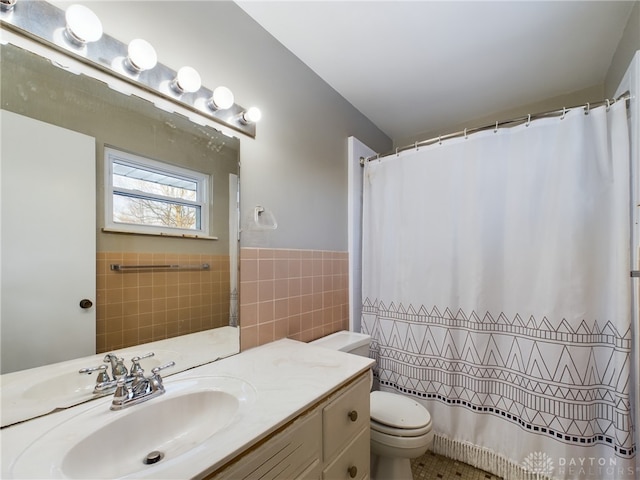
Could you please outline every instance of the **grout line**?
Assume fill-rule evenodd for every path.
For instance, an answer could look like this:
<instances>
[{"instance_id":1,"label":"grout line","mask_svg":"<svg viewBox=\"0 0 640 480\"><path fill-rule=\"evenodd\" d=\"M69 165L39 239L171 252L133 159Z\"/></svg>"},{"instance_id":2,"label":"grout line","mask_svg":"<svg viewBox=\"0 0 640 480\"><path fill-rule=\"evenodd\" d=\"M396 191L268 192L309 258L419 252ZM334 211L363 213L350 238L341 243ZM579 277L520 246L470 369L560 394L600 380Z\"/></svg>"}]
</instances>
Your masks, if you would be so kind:
<instances>
[{"instance_id":1,"label":"grout line","mask_svg":"<svg viewBox=\"0 0 640 480\"><path fill-rule=\"evenodd\" d=\"M496 476L467 464L430 452L426 452L423 456L411 460L412 471L414 480L504 480L500 477Z\"/></svg>"}]
</instances>

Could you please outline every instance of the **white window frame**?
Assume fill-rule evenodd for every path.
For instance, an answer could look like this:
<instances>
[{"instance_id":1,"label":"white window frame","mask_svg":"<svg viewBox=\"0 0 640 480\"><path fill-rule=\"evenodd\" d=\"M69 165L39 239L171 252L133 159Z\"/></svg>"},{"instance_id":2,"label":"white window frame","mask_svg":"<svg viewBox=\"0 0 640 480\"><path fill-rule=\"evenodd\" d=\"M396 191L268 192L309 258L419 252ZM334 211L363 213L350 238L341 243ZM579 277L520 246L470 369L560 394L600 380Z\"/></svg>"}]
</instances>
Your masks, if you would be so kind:
<instances>
[{"instance_id":1,"label":"white window frame","mask_svg":"<svg viewBox=\"0 0 640 480\"><path fill-rule=\"evenodd\" d=\"M212 179L211 175L205 174L113 148L105 145L104 152L105 178L105 230L109 231L153 235L187 237L211 238L209 230L210 194L212 190L210 186ZM182 200L174 203L181 203L198 207L201 215L199 229L184 229L169 227L126 223L114 221L113 200L114 192L124 192L133 197L137 196L135 191L113 186L113 165L114 161L180 178L197 183L197 193L195 201ZM162 195L157 197L162 200ZM154 195L143 195L147 197Z\"/></svg>"}]
</instances>

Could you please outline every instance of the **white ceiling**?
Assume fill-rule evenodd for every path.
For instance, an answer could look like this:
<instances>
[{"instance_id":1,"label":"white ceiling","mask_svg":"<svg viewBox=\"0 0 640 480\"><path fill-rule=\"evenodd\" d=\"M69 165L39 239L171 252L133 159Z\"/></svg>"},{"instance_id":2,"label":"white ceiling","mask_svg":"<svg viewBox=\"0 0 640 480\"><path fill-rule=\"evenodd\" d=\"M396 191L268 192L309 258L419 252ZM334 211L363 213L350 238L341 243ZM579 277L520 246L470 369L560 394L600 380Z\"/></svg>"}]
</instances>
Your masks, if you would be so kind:
<instances>
[{"instance_id":1,"label":"white ceiling","mask_svg":"<svg viewBox=\"0 0 640 480\"><path fill-rule=\"evenodd\" d=\"M247 1L237 0L237 4L391 138L400 139L431 131L604 83L605 77L634 3L629 1L346 1Z\"/></svg>"}]
</instances>

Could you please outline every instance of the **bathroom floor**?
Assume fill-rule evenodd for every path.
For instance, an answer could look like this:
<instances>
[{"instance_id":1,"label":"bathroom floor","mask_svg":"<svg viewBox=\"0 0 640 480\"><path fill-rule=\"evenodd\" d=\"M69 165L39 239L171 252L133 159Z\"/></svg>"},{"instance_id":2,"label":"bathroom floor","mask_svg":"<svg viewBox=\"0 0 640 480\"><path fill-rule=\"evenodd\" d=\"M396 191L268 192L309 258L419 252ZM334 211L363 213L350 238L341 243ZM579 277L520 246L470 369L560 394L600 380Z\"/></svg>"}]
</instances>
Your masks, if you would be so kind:
<instances>
[{"instance_id":1,"label":"bathroom floor","mask_svg":"<svg viewBox=\"0 0 640 480\"><path fill-rule=\"evenodd\" d=\"M425 455L411 460L412 471L414 480L502 480L501 478L466 464L428 451Z\"/></svg>"}]
</instances>

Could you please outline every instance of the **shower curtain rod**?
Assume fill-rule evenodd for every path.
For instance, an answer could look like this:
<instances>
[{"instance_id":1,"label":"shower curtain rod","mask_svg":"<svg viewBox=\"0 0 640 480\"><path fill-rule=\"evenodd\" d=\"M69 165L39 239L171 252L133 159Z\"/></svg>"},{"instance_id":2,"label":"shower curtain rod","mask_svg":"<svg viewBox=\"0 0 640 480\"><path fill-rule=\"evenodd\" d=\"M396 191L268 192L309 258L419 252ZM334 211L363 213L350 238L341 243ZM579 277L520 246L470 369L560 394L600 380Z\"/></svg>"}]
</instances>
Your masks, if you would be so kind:
<instances>
[{"instance_id":1,"label":"shower curtain rod","mask_svg":"<svg viewBox=\"0 0 640 480\"><path fill-rule=\"evenodd\" d=\"M585 114L589 114L589 109L607 105L607 109L616 102L623 100L627 101L627 108L630 97L630 92L628 91L613 99L606 99L602 101L594 103L588 103L576 106L534 114L498 122L492 124L479 127L471 128L421 141L418 141L413 144L397 148L393 151L383 154L378 154L367 157L360 157L360 163L362 167L366 162L378 159L423 146L427 146L436 143L441 143L442 141L463 136L466 137L470 134L492 129L497 132L500 127L512 127L524 123L529 124L531 120L545 118L560 116L564 117L567 112L579 108L585 109Z\"/></svg>"}]
</instances>

